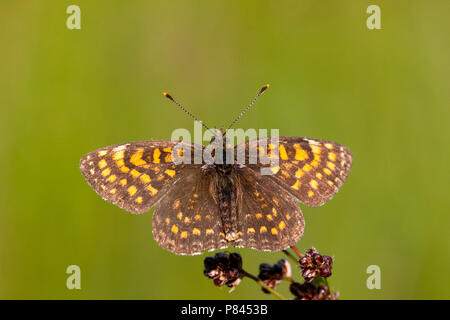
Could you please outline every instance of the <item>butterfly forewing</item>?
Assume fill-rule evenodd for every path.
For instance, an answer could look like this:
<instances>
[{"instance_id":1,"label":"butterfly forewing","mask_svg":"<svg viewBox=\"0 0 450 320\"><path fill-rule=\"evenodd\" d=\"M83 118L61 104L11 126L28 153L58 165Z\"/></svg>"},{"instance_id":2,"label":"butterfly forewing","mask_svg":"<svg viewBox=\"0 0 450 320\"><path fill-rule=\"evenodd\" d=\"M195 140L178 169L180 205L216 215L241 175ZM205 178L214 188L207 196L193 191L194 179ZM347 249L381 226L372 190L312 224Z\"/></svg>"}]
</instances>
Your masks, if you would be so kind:
<instances>
[{"instance_id":1,"label":"butterfly forewing","mask_svg":"<svg viewBox=\"0 0 450 320\"><path fill-rule=\"evenodd\" d=\"M178 254L199 254L205 251L222 248L226 248L228 244L224 237L221 220L217 204L213 199L210 192L211 182L211 176L202 174L201 170L191 169L186 169L184 179L167 192L167 197L163 198L156 209L153 218L153 234L156 241L164 248Z\"/></svg>"},{"instance_id":2,"label":"butterfly forewing","mask_svg":"<svg viewBox=\"0 0 450 320\"><path fill-rule=\"evenodd\" d=\"M259 164L249 165L252 169L260 173L262 167L270 167L271 175L266 176L280 185L299 200L305 204L312 207L321 205L330 199L339 189L347 177L352 164L352 155L348 148L339 144L329 141L313 139L293 137L279 137L279 144L274 146L270 144L270 140L252 140L245 143L247 161L250 161L248 155L248 150L252 148L257 148L258 154L270 158L277 157L278 165L274 165L258 163Z\"/></svg>"},{"instance_id":3,"label":"butterfly forewing","mask_svg":"<svg viewBox=\"0 0 450 320\"><path fill-rule=\"evenodd\" d=\"M199 167L198 165L178 164L173 163L180 158L175 159L172 152L174 147L178 145L176 152L181 157L194 156L194 148L202 147L185 143L181 145L179 141L144 141L117 145L99 149L84 156L80 162L80 169L87 181L96 192L105 199L132 213L141 213L147 211L175 184L184 176L183 169L191 167Z\"/></svg>"},{"instance_id":4,"label":"butterfly forewing","mask_svg":"<svg viewBox=\"0 0 450 320\"><path fill-rule=\"evenodd\" d=\"M238 184L242 191L242 196L239 200L239 212L238 223L240 227L239 238L236 244L237 246L254 248L259 250L276 251L295 245L302 236L304 229L304 220L299 207L294 197L283 190L278 184L266 177L264 177L247 167L239 168L239 182Z\"/></svg>"}]
</instances>

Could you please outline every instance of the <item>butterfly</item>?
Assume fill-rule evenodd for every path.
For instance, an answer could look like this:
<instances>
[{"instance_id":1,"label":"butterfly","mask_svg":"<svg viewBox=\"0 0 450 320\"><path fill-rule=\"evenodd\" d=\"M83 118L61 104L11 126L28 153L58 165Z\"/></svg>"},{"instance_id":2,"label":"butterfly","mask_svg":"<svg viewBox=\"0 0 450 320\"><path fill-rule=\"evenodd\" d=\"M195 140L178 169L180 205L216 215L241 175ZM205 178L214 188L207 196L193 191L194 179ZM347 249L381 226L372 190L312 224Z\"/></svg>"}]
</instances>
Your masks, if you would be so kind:
<instances>
[{"instance_id":1,"label":"butterfly","mask_svg":"<svg viewBox=\"0 0 450 320\"><path fill-rule=\"evenodd\" d=\"M205 146L188 142L163 140L126 143L102 148L87 154L80 160L80 170L90 186L104 199L132 213L141 214L156 206L152 221L153 236L160 246L177 254L191 255L228 247L229 245L267 251L279 251L296 244L303 235L305 222L297 201L311 207L320 206L330 199L340 188L348 176L352 163L352 154L347 147L330 141L295 137L278 137L278 144L267 144L268 138L252 139L234 147L234 158L225 157L225 151L231 147L223 142L224 159L223 163L195 162L194 154L204 154ZM258 150L259 154L277 159L275 166L262 161L250 161L250 150ZM252 102L232 124L243 115L269 86L265 85ZM245 164L238 163L238 150L245 150ZM165 93L167 97L196 119L169 95ZM269 169L271 174L260 174L263 168ZM177 161L182 157L184 162Z\"/></svg>"}]
</instances>

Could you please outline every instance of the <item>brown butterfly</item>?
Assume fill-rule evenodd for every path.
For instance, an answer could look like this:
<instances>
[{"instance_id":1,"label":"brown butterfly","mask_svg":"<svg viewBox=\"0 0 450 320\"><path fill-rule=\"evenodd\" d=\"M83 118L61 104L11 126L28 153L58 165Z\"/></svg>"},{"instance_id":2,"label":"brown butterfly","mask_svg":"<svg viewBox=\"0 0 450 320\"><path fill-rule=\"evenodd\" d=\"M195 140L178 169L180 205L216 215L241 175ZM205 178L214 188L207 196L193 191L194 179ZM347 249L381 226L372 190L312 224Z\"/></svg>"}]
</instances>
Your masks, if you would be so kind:
<instances>
[{"instance_id":1,"label":"brown butterfly","mask_svg":"<svg viewBox=\"0 0 450 320\"><path fill-rule=\"evenodd\" d=\"M304 220L297 201L312 207L322 205L338 191L347 177L352 164L352 155L348 148L330 141L293 137L279 137L277 145L266 145L267 139L251 140L235 147L235 156L239 147L245 149L247 165L238 163L236 156L231 159L224 158L224 163L195 163L193 156L197 152L203 153L205 146L177 141L147 141L122 144L99 149L84 156L80 163L80 170L91 187L103 198L130 212L140 214L157 205L153 217L153 234L156 241L164 248L178 254L196 254L231 246L253 248L258 250L277 251L295 245L304 233ZM252 163L248 155L252 147L270 157L277 157L277 165L273 166L259 161ZM252 106L256 99L267 89L267 84L260 91L254 100L239 116L232 125ZM262 176L260 170L266 166L273 174ZM164 94L168 98L197 120L169 95ZM181 163L175 161L176 154L186 160ZM224 143L224 153L229 146Z\"/></svg>"}]
</instances>

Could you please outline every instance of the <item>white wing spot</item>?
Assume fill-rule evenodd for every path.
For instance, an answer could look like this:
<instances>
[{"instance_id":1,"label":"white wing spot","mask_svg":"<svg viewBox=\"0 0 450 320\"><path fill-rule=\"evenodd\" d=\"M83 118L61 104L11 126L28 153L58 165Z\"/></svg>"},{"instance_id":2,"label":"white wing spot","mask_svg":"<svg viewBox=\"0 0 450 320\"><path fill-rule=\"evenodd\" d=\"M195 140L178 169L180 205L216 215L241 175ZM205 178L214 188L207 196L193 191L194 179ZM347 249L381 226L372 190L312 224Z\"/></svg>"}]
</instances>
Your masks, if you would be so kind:
<instances>
[{"instance_id":1,"label":"white wing spot","mask_svg":"<svg viewBox=\"0 0 450 320\"><path fill-rule=\"evenodd\" d=\"M126 149L129 145L130 144L123 144L125 145L121 145L113 149L114 152L118 152Z\"/></svg>"},{"instance_id":2,"label":"white wing spot","mask_svg":"<svg viewBox=\"0 0 450 320\"><path fill-rule=\"evenodd\" d=\"M309 139L305 139L308 143L316 145L319 144L316 140Z\"/></svg>"}]
</instances>

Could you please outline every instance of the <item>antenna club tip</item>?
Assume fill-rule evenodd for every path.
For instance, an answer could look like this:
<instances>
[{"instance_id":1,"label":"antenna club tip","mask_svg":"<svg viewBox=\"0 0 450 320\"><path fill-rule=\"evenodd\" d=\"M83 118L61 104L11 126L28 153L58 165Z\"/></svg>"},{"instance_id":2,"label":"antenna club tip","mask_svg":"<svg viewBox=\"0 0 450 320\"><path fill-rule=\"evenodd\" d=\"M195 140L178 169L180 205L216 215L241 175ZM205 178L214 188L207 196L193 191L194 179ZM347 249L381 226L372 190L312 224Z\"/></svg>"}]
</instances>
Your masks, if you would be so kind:
<instances>
[{"instance_id":1,"label":"antenna club tip","mask_svg":"<svg viewBox=\"0 0 450 320\"><path fill-rule=\"evenodd\" d=\"M259 95L263 93L266 89L268 89L270 85L268 84L267 84L263 86L259 92Z\"/></svg>"},{"instance_id":2,"label":"antenna club tip","mask_svg":"<svg viewBox=\"0 0 450 320\"><path fill-rule=\"evenodd\" d=\"M171 95L166 92L163 92L163 95L170 100L174 101L174 100Z\"/></svg>"}]
</instances>

